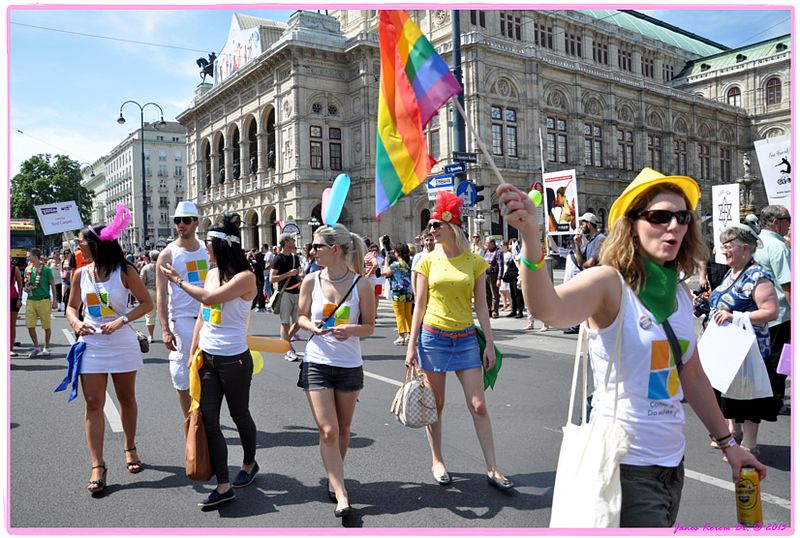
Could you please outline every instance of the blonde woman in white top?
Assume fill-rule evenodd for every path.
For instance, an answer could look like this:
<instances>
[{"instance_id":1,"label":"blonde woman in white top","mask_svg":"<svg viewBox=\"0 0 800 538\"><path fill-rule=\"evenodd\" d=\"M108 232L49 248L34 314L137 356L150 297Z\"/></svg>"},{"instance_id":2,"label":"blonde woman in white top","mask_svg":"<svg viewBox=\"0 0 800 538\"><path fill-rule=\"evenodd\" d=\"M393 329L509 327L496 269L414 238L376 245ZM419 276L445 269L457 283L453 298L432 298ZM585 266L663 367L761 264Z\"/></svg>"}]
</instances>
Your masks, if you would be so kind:
<instances>
[{"instance_id":1,"label":"blonde woman in white top","mask_svg":"<svg viewBox=\"0 0 800 538\"><path fill-rule=\"evenodd\" d=\"M358 395L363 386L363 375L361 351L359 339L370 336L374 331L374 295L372 285L364 273L364 258L366 247L362 239L340 224L318 228L315 232L311 251L323 269L306 276L301 286L299 302L299 327L313 333L306 346L298 384L305 391L320 434L320 451L328 479L328 498L336 503L335 517L347 517L352 511L344 480L344 461L350 438L350 428Z\"/></svg>"},{"instance_id":2,"label":"blonde woman in white top","mask_svg":"<svg viewBox=\"0 0 800 538\"><path fill-rule=\"evenodd\" d=\"M192 361L198 347L203 353L203 365L199 371L201 383L200 407L208 439L211 464L218 483L210 495L197 505L205 508L235 499L233 489L251 485L260 468L255 460L256 444L256 427L249 410L249 396L253 370L253 363L247 344L247 319L252 301L257 293L256 278L240 246L239 216L225 213L221 221L208 229L206 243L211 264L217 266L209 271L203 287L192 285L184 281L173 267L167 263L160 268L163 274L189 295L201 303L190 350ZM219 418L223 396L238 431L244 454L242 467L233 482L229 481L226 442L220 427Z\"/></svg>"}]
</instances>

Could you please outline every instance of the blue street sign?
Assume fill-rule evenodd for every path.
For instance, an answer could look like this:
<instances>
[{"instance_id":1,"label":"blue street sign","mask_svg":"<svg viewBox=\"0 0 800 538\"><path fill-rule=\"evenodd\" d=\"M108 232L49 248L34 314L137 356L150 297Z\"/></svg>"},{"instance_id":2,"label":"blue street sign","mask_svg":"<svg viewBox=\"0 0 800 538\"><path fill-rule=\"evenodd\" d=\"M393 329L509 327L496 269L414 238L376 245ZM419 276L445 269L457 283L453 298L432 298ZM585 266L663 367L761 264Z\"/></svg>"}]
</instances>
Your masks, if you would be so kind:
<instances>
[{"instance_id":1,"label":"blue street sign","mask_svg":"<svg viewBox=\"0 0 800 538\"><path fill-rule=\"evenodd\" d=\"M440 189L441 188L454 187L455 183L453 174L442 174L444 175L430 176L427 179L427 188L430 190Z\"/></svg>"},{"instance_id":2,"label":"blue street sign","mask_svg":"<svg viewBox=\"0 0 800 538\"><path fill-rule=\"evenodd\" d=\"M465 171L465 167L464 163L457 162L459 163L454 163L449 165L445 165L444 169L446 173L450 174L454 174L461 173Z\"/></svg>"},{"instance_id":3,"label":"blue street sign","mask_svg":"<svg viewBox=\"0 0 800 538\"><path fill-rule=\"evenodd\" d=\"M464 207L472 207L475 203L477 194L475 189L475 185L469 181L460 182L456 190L457 195L463 202Z\"/></svg>"}]
</instances>

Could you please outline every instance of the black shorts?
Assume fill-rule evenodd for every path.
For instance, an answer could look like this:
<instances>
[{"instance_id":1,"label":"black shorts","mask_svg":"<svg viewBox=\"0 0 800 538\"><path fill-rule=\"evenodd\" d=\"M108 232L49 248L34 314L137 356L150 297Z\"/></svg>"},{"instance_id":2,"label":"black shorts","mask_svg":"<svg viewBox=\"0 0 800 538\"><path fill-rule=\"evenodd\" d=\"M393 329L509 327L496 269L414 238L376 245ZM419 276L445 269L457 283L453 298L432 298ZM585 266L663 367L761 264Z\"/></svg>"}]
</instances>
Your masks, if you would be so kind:
<instances>
[{"instance_id":1,"label":"black shorts","mask_svg":"<svg viewBox=\"0 0 800 538\"><path fill-rule=\"evenodd\" d=\"M19 311L21 307L21 303L19 298L11 298L10 301L10 311L13 312L19 312Z\"/></svg>"},{"instance_id":2,"label":"black shorts","mask_svg":"<svg viewBox=\"0 0 800 538\"><path fill-rule=\"evenodd\" d=\"M300 366L300 372L297 386L307 391L332 389L341 392L349 392L360 391L363 387L363 367L347 368L321 364L310 362L302 362Z\"/></svg>"}]
</instances>

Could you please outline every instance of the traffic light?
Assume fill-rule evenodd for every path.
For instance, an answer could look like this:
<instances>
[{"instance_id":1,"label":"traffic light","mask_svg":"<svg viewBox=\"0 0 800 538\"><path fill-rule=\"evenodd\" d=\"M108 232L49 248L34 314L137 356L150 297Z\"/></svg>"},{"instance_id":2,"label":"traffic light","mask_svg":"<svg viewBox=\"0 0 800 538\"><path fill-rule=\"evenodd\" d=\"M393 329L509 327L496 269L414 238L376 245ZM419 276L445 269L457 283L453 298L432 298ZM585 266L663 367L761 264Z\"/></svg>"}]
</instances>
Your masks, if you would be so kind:
<instances>
[{"instance_id":1,"label":"traffic light","mask_svg":"<svg viewBox=\"0 0 800 538\"><path fill-rule=\"evenodd\" d=\"M483 190L484 190L485 186L479 185L475 185L476 197L475 201L475 205L479 204L479 203L485 199L485 197L479 193Z\"/></svg>"}]
</instances>

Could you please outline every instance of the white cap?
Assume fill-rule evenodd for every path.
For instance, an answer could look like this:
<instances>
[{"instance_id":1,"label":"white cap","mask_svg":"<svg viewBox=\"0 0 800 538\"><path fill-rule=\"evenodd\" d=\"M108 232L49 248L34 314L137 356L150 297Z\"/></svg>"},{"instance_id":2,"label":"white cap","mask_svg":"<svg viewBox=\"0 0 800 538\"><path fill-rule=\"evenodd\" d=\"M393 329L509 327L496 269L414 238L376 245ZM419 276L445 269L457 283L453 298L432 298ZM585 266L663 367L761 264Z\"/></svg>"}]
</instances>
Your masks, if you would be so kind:
<instances>
[{"instance_id":1,"label":"white cap","mask_svg":"<svg viewBox=\"0 0 800 538\"><path fill-rule=\"evenodd\" d=\"M599 220L597 216L593 213L589 212L585 212L578 220L579 222L583 222L585 221L597 226L599 225Z\"/></svg>"},{"instance_id":2,"label":"white cap","mask_svg":"<svg viewBox=\"0 0 800 538\"><path fill-rule=\"evenodd\" d=\"M177 204L173 217L193 217L198 218L199 214L196 206L193 202L187 201L182 201Z\"/></svg>"}]
</instances>

